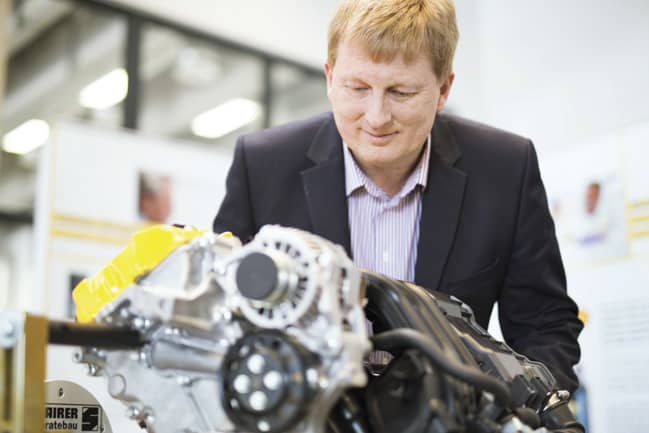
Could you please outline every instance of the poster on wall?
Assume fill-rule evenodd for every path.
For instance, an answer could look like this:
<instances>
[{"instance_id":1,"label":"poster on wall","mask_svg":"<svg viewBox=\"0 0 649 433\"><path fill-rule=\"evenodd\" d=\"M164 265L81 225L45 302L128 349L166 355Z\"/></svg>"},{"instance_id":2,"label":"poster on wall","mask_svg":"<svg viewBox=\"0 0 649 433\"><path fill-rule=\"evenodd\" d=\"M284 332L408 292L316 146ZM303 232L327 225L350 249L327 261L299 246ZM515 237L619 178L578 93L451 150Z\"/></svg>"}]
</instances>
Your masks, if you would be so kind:
<instances>
[{"instance_id":1,"label":"poster on wall","mask_svg":"<svg viewBox=\"0 0 649 433\"><path fill-rule=\"evenodd\" d=\"M550 208L555 222L557 235L565 263L582 265L602 263L612 259L619 259L627 256L629 249L627 238L624 186L621 156L616 150L619 145L614 137L607 137L594 142L585 144L546 161L543 168L543 176L547 191Z\"/></svg>"}]
</instances>

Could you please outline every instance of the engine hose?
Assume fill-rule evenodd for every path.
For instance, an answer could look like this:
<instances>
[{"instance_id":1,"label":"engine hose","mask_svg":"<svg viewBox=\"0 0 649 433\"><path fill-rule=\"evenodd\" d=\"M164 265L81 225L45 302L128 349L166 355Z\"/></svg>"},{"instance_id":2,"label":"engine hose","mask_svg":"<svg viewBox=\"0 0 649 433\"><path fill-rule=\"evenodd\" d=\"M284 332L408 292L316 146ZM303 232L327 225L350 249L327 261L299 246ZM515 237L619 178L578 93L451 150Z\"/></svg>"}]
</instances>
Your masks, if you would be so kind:
<instances>
[{"instance_id":1,"label":"engine hose","mask_svg":"<svg viewBox=\"0 0 649 433\"><path fill-rule=\"evenodd\" d=\"M134 349L142 347L147 343L138 331L124 327L118 327L95 324L84 324L67 321L48 320L48 340L50 344L57 345L66 345L92 347L107 349Z\"/></svg>"},{"instance_id":2,"label":"engine hose","mask_svg":"<svg viewBox=\"0 0 649 433\"><path fill-rule=\"evenodd\" d=\"M402 328L388 331L372 336L371 340L376 350L395 351L414 348L419 350L437 367L446 373L479 389L492 393L495 399L505 408L511 408L511 395L509 389L498 380L482 372L461 364L456 363L449 359L433 344L432 340L421 333L407 328Z\"/></svg>"}]
</instances>

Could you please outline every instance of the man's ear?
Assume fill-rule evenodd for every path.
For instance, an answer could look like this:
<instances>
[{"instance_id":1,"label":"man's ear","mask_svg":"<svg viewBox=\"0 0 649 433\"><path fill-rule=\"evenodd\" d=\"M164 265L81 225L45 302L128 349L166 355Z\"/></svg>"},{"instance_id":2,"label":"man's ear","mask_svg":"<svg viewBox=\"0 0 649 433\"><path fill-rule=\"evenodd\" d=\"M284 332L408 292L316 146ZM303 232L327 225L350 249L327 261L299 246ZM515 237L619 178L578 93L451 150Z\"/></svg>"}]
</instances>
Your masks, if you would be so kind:
<instances>
[{"instance_id":1,"label":"man's ear","mask_svg":"<svg viewBox=\"0 0 649 433\"><path fill-rule=\"evenodd\" d=\"M331 91L332 87L333 72L333 68L328 65L330 64L326 63L324 65L324 72L326 77L327 93L329 95Z\"/></svg>"},{"instance_id":2,"label":"man's ear","mask_svg":"<svg viewBox=\"0 0 649 433\"><path fill-rule=\"evenodd\" d=\"M451 72L448 77L445 81L440 88L440 96L437 105L437 112L440 112L444 107L448 99L454 79L454 74L455 73Z\"/></svg>"}]
</instances>

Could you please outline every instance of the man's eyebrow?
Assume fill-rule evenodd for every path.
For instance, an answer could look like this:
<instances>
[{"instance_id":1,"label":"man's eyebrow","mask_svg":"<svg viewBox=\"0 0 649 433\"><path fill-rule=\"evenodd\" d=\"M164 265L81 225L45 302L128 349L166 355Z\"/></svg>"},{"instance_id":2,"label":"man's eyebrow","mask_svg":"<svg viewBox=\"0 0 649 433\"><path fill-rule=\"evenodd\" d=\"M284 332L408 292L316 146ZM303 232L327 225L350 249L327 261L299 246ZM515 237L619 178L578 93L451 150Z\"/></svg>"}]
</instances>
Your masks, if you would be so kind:
<instances>
[{"instance_id":1,"label":"man's eyebrow","mask_svg":"<svg viewBox=\"0 0 649 433\"><path fill-rule=\"evenodd\" d=\"M422 87L421 85L412 83L396 83L387 87L389 88L387 89L406 89L413 92L415 91L419 91Z\"/></svg>"},{"instance_id":2,"label":"man's eyebrow","mask_svg":"<svg viewBox=\"0 0 649 433\"><path fill-rule=\"evenodd\" d=\"M343 81L352 81L365 82L364 80L356 76L352 75L348 76L344 76L342 77Z\"/></svg>"},{"instance_id":3,"label":"man's eyebrow","mask_svg":"<svg viewBox=\"0 0 649 433\"><path fill-rule=\"evenodd\" d=\"M421 83L393 82L386 86L386 89L405 88L412 92L419 91L425 86ZM361 83L366 84L367 82L361 78L354 76L350 76L346 77L342 77L341 81L345 84L350 83Z\"/></svg>"},{"instance_id":4,"label":"man's eyebrow","mask_svg":"<svg viewBox=\"0 0 649 433\"><path fill-rule=\"evenodd\" d=\"M342 81L342 85L347 86L357 86L359 85L368 86L368 85L365 81L358 78L344 78Z\"/></svg>"},{"instance_id":5,"label":"man's eyebrow","mask_svg":"<svg viewBox=\"0 0 649 433\"><path fill-rule=\"evenodd\" d=\"M422 83L416 82L409 83L405 82L395 82L387 87L387 90L395 90L404 92L409 93L417 93L422 91L425 86Z\"/></svg>"}]
</instances>

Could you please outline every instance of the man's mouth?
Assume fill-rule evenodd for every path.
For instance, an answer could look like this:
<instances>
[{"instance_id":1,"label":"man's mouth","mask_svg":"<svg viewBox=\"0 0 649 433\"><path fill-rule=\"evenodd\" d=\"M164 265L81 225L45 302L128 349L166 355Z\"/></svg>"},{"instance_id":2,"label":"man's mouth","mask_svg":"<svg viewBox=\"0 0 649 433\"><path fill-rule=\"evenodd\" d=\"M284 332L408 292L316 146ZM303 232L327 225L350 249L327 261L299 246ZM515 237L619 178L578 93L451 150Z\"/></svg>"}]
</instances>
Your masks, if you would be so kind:
<instances>
[{"instance_id":1,"label":"man's mouth","mask_svg":"<svg viewBox=\"0 0 649 433\"><path fill-rule=\"evenodd\" d=\"M388 138L396 134L396 132L381 133L368 131L367 130L363 130L363 132L367 134L370 138L379 140Z\"/></svg>"}]
</instances>

